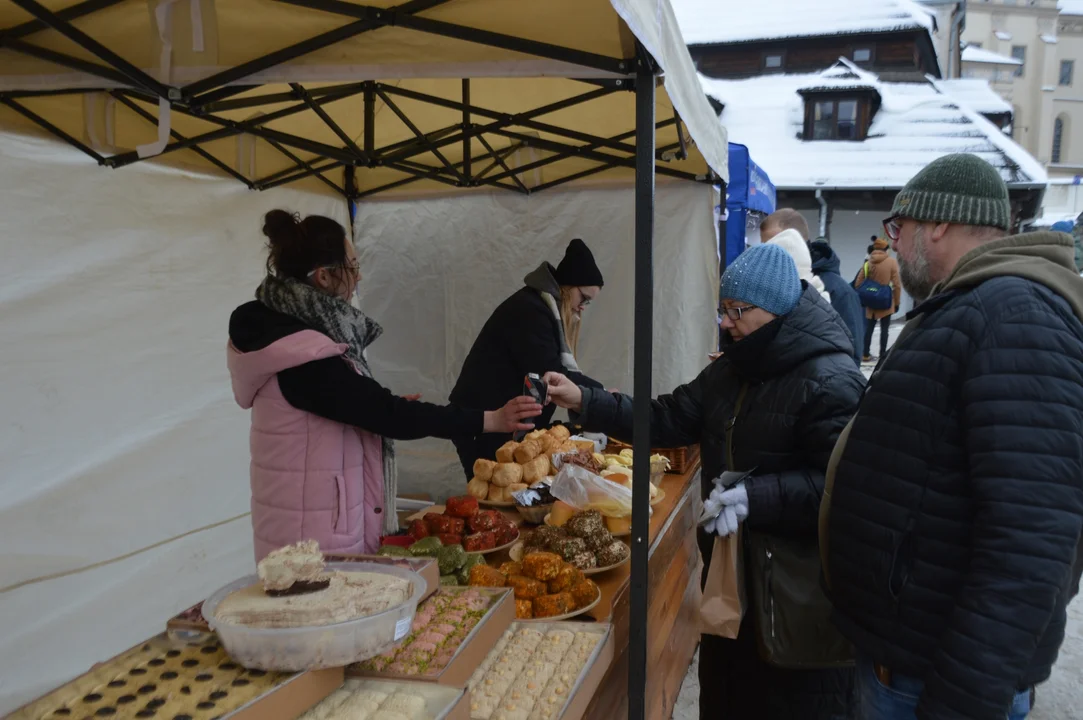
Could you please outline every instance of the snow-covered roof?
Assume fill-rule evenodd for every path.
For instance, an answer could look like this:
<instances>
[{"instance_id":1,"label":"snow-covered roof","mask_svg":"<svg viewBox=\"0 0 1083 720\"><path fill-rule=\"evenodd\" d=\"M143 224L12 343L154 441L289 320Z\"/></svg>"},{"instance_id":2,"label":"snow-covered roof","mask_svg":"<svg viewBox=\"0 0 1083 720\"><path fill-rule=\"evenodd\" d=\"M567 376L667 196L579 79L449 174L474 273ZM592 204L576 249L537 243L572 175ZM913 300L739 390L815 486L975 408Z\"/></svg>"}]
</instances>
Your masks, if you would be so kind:
<instances>
[{"instance_id":1,"label":"snow-covered roof","mask_svg":"<svg viewBox=\"0 0 1083 720\"><path fill-rule=\"evenodd\" d=\"M671 0L684 40L690 45L742 42L903 30L924 30L932 32L936 24L932 12L914 0L757 0L754 4L743 0Z\"/></svg>"},{"instance_id":2,"label":"snow-covered roof","mask_svg":"<svg viewBox=\"0 0 1083 720\"><path fill-rule=\"evenodd\" d=\"M831 90L875 90L879 80L876 75L860 68L848 59L841 58L836 64L820 73L814 75L808 83L797 88L798 92L824 91Z\"/></svg>"},{"instance_id":3,"label":"snow-covered roof","mask_svg":"<svg viewBox=\"0 0 1083 720\"><path fill-rule=\"evenodd\" d=\"M967 46L962 51L962 62L972 62L1005 65L1023 65L1022 61L1015 58L997 53L975 46Z\"/></svg>"},{"instance_id":4,"label":"snow-covered roof","mask_svg":"<svg viewBox=\"0 0 1083 720\"><path fill-rule=\"evenodd\" d=\"M976 79L964 78L962 79L932 80L933 84L945 94L967 105L970 109L983 114L992 114L1009 113L1013 111L1011 105L992 89L987 81L983 79Z\"/></svg>"},{"instance_id":5,"label":"snow-covered roof","mask_svg":"<svg viewBox=\"0 0 1083 720\"><path fill-rule=\"evenodd\" d=\"M1058 4L1058 8L1061 14L1068 15L1083 15L1083 0L1060 0Z\"/></svg>"},{"instance_id":6,"label":"snow-covered roof","mask_svg":"<svg viewBox=\"0 0 1083 720\"><path fill-rule=\"evenodd\" d=\"M924 166L942 155L959 152L973 153L994 165L1009 184L1024 185L1044 184L1048 178L1042 165L962 99L953 95L954 83L939 85L932 82L910 83L885 82L874 76L873 84L882 101L865 141L807 141L799 138L804 122L804 102L798 91L826 81L821 73L785 75L770 75L741 80L723 80L699 76L705 92L725 104L721 119L729 132L730 140L748 146L752 156L779 189L899 189ZM963 96L976 94L963 84ZM840 71L838 64L829 71L829 77Z\"/></svg>"}]
</instances>

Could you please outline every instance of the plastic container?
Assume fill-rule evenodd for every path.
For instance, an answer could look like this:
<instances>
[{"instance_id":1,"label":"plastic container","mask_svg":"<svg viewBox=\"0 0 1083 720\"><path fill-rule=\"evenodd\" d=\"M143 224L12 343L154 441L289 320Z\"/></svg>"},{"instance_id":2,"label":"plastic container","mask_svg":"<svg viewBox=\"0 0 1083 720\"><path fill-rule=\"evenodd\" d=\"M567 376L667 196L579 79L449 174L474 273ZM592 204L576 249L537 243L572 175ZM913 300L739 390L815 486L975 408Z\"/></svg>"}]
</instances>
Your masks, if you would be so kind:
<instances>
[{"instance_id":1,"label":"plastic container","mask_svg":"<svg viewBox=\"0 0 1083 720\"><path fill-rule=\"evenodd\" d=\"M550 512L555 503L548 503L548 504L526 507L516 504L516 509L524 520L525 522L536 525L540 525L544 523L545 518Z\"/></svg>"},{"instance_id":2,"label":"plastic container","mask_svg":"<svg viewBox=\"0 0 1083 720\"><path fill-rule=\"evenodd\" d=\"M416 609L426 590L426 581L417 573L394 566L360 562L356 563L328 563L328 570L385 574L412 582L412 595L401 604L376 614L335 624L293 628L258 628L216 620L215 610L224 598L235 591L259 582L257 575L249 575L223 587L204 602L202 612L210 626L218 635L225 649L234 660L247 668L293 672L338 667L368 659L385 651L409 633Z\"/></svg>"}]
</instances>

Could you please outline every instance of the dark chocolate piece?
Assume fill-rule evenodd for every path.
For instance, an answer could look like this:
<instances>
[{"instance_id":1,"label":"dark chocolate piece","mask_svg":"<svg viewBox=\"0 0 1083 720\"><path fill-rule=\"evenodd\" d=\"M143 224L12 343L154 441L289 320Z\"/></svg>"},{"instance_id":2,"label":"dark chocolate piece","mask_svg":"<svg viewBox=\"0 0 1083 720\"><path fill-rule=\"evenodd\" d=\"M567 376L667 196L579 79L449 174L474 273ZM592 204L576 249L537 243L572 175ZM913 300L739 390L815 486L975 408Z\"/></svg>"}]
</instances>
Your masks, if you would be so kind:
<instances>
[{"instance_id":1,"label":"dark chocolate piece","mask_svg":"<svg viewBox=\"0 0 1083 720\"><path fill-rule=\"evenodd\" d=\"M297 595L308 594L324 590L330 585L330 577L325 578L313 581L296 581L288 588L281 590L265 590L266 594L273 597L292 596Z\"/></svg>"}]
</instances>

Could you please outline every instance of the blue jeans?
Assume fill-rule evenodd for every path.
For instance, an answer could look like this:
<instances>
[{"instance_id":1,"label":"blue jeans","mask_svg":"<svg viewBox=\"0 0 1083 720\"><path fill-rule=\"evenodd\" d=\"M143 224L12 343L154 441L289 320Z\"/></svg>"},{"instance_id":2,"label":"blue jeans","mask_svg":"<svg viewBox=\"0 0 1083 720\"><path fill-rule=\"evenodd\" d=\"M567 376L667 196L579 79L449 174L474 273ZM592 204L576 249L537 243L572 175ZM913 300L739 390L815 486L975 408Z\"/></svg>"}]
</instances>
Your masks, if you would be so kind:
<instances>
[{"instance_id":1,"label":"blue jeans","mask_svg":"<svg viewBox=\"0 0 1083 720\"><path fill-rule=\"evenodd\" d=\"M916 707L923 688L923 681L913 677L894 674L891 679L891 687L887 687L877 678L872 662L860 657L857 663L855 685L855 712L854 716L856 720L914 720ZM1007 720L1025 720L1031 708L1029 689L1016 694L1011 707L1006 716Z\"/></svg>"}]
</instances>

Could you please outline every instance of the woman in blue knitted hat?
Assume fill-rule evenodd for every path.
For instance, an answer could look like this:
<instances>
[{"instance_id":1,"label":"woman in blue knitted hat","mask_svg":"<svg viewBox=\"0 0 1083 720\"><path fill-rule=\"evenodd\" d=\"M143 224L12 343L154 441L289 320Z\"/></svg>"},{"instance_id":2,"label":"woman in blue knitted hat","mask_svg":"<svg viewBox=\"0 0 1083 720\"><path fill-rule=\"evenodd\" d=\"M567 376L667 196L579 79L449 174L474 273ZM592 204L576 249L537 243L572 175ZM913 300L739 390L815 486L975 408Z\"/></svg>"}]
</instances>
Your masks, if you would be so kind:
<instances>
[{"instance_id":1,"label":"woman in blue knitted hat","mask_svg":"<svg viewBox=\"0 0 1083 720\"><path fill-rule=\"evenodd\" d=\"M732 534L744 525L748 603L736 640L704 634L700 648L700 717L731 720L828 719L847 716L852 682L852 668L794 670L776 647L770 662L761 658L760 645L768 644L776 623L798 643L819 645L832 632L826 618L829 608L818 583L817 518L828 460L839 434L857 407L865 380L853 361L853 342L844 322L817 290L801 281L791 257L778 245L759 245L746 250L725 270L720 289L724 354L691 382L652 402L651 433L654 446L675 447L701 443L703 468L701 493L706 507L717 513L697 532L705 569L709 566L714 537ZM547 375L551 401L572 411L575 422L629 442L632 435L632 397L579 386L559 374ZM763 571L769 547L780 561L787 552L786 582ZM809 661L803 665L815 667L820 647L794 647ZM735 484L721 477L726 470L748 473ZM757 609L771 607L769 618Z\"/></svg>"}]
</instances>

